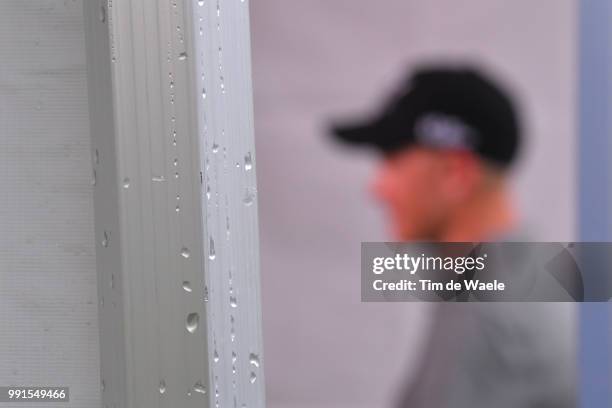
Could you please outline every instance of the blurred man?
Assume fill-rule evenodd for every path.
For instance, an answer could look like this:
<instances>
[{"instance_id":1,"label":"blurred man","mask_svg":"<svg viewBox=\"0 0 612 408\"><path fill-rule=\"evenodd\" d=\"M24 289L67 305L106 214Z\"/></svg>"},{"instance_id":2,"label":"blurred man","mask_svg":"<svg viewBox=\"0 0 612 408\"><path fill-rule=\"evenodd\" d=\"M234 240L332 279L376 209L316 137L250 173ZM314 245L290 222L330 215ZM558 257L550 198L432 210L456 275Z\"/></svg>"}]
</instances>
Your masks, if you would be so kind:
<instances>
[{"instance_id":1,"label":"blurred man","mask_svg":"<svg viewBox=\"0 0 612 408\"><path fill-rule=\"evenodd\" d=\"M399 240L474 242L516 239L517 221L509 197L507 184L508 170L517 156L520 140L520 127L516 111L506 92L476 70L436 67L416 72L375 119L365 123L335 128L335 135L347 143L373 146L383 153L383 159L373 183L373 194L386 205L394 236ZM575 407L572 326L568 314L560 313L555 304L501 304L467 303L463 304L440 304L435 313L430 338L414 383L403 388L399 406L413 408L462 407Z\"/></svg>"}]
</instances>

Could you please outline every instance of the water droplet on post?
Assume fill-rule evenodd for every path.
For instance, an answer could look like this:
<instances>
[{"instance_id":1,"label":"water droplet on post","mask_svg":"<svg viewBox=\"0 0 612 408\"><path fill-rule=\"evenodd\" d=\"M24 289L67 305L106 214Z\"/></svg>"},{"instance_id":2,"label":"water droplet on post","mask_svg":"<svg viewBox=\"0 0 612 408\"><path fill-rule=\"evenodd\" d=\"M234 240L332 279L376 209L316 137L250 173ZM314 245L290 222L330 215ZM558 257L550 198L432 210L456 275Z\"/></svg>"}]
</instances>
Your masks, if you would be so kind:
<instances>
[{"instance_id":1,"label":"water droplet on post","mask_svg":"<svg viewBox=\"0 0 612 408\"><path fill-rule=\"evenodd\" d=\"M195 392L203 394L206 394L206 388L200 383L202 382L198 382L194 385L193 389Z\"/></svg>"},{"instance_id":2,"label":"water droplet on post","mask_svg":"<svg viewBox=\"0 0 612 408\"><path fill-rule=\"evenodd\" d=\"M260 364L258 355L254 353L251 353L249 357L249 360L250 364L258 368L259 368Z\"/></svg>"},{"instance_id":3,"label":"water droplet on post","mask_svg":"<svg viewBox=\"0 0 612 408\"><path fill-rule=\"evenodd\" d=\"M199 323L199 314L197 313L191 313L187 316L186 325L186 330L190 333L195 333L198 327Z\"/></svg>"},{"instance_id":4,"label":"water droplet on post","mask_svg":"<svg viewBox=\"0 0 612 408\"><path fill-rule=\"evenodd\" d=\"M251 206L254 202L254 193L248 189L247 189L245 193L245 195L243 199L243 203L247 206Z\"/></svg>"},{"instance_id":5,"label":"water droplet on post","mask_svg":"<svg viewBox=\"0 0 612 408\"><path fill-rule=\"evenodd\" d=\"M250 152L245 156L244 161L244 167L245 171L248 171L252 169L252 157Z\"/></svg>"},{"instance_id":6,"label":"water droplet on post","mask_svg":"<svg viewBox=\"0 0 612 408\"><path fill-rule=\"evenodd\" d=\"M210 260L214 260L216 256L214 244L214 241L212 237L210 237L209 254L209 258Z\"/></svg>"},{"instance_id":7,"label":"water droplet on post","mask_svg":"<svg viewBox=\"0 0 612 408\"><path fill-rule=\"evenodd\" d=\"M182 257L186 259L190 257L190 252L188 248L184 247L183 246L180 253Z\"/></svg>"}]
</instances>

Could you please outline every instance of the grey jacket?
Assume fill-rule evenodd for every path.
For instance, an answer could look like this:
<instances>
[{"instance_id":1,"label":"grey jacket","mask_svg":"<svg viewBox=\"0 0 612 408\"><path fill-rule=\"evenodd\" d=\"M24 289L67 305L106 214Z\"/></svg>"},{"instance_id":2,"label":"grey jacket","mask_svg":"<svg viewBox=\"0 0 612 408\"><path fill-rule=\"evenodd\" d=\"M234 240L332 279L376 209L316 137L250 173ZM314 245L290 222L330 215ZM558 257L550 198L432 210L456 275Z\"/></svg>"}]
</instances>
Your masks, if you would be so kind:
<instances>
[{"instance_id":1,"label":"grey jacket","mask_svg":"<svg viewBox=\"0 0 612 408\"><path fill-rule=\"evenodd\" d=\"M427 349L422 358L415 382L403 391L398 406L402 408L516 408L523 407L544 408L548 407L567 408L576 407L575 348L574 305L570 303L444 303L437 305L436 314Z\"/></svg>"}]
</instances>

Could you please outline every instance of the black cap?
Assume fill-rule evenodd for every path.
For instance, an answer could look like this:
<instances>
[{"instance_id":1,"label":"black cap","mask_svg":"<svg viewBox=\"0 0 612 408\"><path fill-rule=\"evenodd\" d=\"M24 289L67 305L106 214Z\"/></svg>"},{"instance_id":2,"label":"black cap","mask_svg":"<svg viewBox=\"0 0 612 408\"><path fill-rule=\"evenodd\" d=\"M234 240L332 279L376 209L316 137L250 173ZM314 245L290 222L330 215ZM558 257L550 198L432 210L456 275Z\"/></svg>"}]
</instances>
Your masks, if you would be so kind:
<instances>
[{"instance_id":1,"label":"black cap","mask_svg":"<svg viewBox=\"0 0 612 408\"><path fill-rule=\"evenodd\" d=\"M504 167L510 164L516 156L520 140L520 129L518 117L510 97L492 81L474 69L468 68L453 69L436 67L416 71L409 79L394 98L390 100L376 118L367 122L357 123L334 127L333 132L338 139L353 144L370 145L386 153L390 153L412 145L428 146L443 149L460 149L472 151L480 157Z\"/></svg>"}]
</instances>

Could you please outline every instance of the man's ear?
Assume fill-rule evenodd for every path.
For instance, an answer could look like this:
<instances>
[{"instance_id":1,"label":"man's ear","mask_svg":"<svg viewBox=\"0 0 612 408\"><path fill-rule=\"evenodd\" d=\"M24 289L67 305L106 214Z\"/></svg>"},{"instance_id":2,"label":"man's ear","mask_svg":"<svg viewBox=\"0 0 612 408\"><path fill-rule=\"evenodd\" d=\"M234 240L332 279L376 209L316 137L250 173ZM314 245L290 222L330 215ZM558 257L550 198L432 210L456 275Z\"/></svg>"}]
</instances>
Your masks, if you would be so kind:
<instances>
[{"instance_id":1,"label":"man's ear","mask_svg":"<svg viewBox=\"0 0 612 408\"><path fill-rule=\"evenodd\" d=\"M479 160L472 152L460 150L442 152L443 158L443 178L441 182L444 186L444 193L449 201L454 202L460 202L471 196L479 184L482 177L482 168Z\"/></svg>"}]
</instances>

